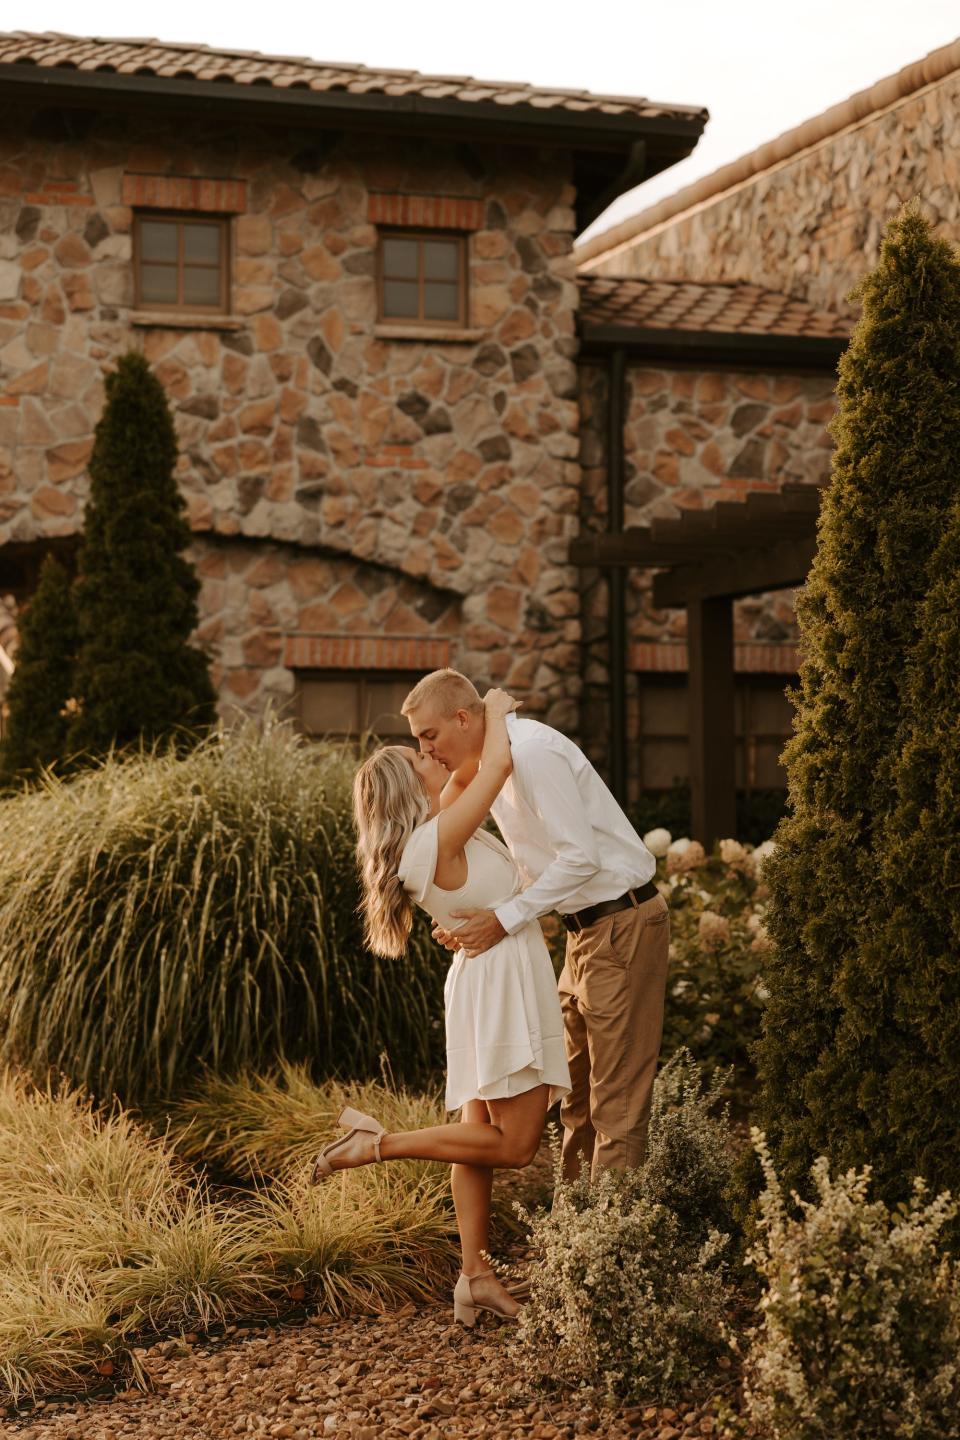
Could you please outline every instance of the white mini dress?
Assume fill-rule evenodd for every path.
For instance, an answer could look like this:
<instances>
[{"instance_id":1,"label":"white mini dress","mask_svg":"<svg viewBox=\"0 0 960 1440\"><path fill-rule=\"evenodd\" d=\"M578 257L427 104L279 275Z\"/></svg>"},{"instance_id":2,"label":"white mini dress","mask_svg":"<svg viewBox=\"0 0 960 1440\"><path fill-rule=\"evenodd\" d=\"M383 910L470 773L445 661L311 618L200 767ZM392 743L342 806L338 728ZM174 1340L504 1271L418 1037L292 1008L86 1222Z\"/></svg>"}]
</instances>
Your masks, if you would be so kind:
<instances>
[{"instance_id":1,"label":"white mini dress","mask_svg":"<svg viewBox=\"0 0 960 1440\"><path fill-rule=\"evenodd\" d=\"M539 923L535 920L472 959L458 949L449 968L444 989L447 1056L446 1108L454 1111L472 1099L499 1099L514 1096L540 1085L548 1085L550 1106L570 1090L570 1078L564 1045L562 1017L553 968ZM445 890L434 884L438 847L438 816L416 827L402 853L398 877L411 898L447 929L457 928L451 912L466 908L495 909L521 889L519 871L504 844L481 829L466 842L467 881L456 890Z\"/></svg>"}]
</instances>

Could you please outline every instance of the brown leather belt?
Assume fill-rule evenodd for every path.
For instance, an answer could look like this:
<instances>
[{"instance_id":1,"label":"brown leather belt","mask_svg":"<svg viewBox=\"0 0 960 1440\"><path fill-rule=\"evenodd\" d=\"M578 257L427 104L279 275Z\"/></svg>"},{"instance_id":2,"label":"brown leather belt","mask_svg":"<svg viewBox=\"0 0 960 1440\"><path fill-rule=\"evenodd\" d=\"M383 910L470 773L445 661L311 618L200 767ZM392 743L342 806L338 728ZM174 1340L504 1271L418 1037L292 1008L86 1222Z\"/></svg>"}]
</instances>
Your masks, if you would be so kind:
<instances>
[{"instance_id":1,"label":"brown leather belt","mask_svg":"<svg viewBox=\"0 0 960 1440\"><path fill-rule=\"evenodd\" d=\"M658 888L652 880L640 887L629 890L621 897L596 904L570 914L561 914L561 918L568 931L578 934L584 929L604 917L630 907L637 908L643 903L659 894Z\"/></svg>"}]
</instances>

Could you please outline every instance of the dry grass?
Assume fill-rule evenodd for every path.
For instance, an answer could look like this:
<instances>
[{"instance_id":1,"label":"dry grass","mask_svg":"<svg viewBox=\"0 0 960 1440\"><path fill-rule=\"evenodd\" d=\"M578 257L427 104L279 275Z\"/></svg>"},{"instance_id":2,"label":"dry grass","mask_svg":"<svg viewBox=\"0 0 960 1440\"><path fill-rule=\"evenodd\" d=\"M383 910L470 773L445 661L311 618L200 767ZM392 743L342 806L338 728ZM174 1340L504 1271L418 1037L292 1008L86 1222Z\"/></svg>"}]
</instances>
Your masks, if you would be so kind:
<instances>
[{"instance_id":1,"label":"dry grass","mask_svg":"<svg viewBox=\"0 0 960 1440\"><path fill-rule=\"evenodd\" d=\"M281 1093L276 1082L235 1083L223 1126L208 1101L208 1130L225 1134L241 1112L248 1117L235 1151L252 1174L270 1153L271 1178L243 1191L215 1190L174 1148L171 1135L157 1136L117 1105L104 1111L71 1085L36 1087L15 1071L0 1072L0 1402L89 1386L107 1361L137 1378L133 1340L145 1332L198 1329L253 1313L278 1313L297 1301L339 1312L428 1296L449 1280L457 1251L446 1169L412 1162L351 1172L316 1190L307 1186L305 1161L314 1147L302 1135L296 1144L271 1117L269 1099ZM435 1118L436 1101L381 1090L377 1094L353 1091L379 1113ZM313 1100L303 1072L286 1072L301 1088L292 1093L288 1118L308 1112L331 1116L340 1096L321 1086ZM258 1108L273 1148L258 1151L250 1118ZM182 1143L197 1136L190 1120L177 1132Z\"/></svg>"}]
</instances>

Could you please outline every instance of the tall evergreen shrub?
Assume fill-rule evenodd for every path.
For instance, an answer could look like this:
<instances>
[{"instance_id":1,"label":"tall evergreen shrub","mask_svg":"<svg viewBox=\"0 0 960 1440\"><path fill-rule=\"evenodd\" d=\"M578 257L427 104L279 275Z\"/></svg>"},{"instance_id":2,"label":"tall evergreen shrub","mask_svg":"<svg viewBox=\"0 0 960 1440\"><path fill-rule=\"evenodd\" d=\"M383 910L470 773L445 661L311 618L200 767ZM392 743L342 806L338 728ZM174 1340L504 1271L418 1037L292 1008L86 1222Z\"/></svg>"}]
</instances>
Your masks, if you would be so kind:
<instances>
[{"instance_id":1,"label":"tall evergreen shrub","mask_svg":"<svg viewBox=\"0 0 960 1440\"><path fill-rule=\"evenodd\" d=\"M817 556L798 610L804 658L796 704L795 733L786 750L792 812L778 829L778 851L767 869L771 895L767 924L776 946L764 976L770 994L758 1057L762 1088L759 1112L788 1179L799 1186L815 1155L826 1154L836 1167L873 1164L880 1194L899 1199L917 1170L937 1185L960 1182L960 1145L943 1102L960 1087L960 1051L928 1046L938 1027L956 1023L956 922L947 912L958 903L956 806L951 807L949 761L933 762L936 728L949 723L952 656L934 640L949 562L936 548L960 489L960 262L950 247L933 236L917 207L908 207L888 229L878 266L858 287L864 312L841 364L833 478L822 508Z\"/></svg>"},{"instance_id":2,"label":"tall evergreen shrub","mask_svg":"<svg viewBox=\"0 0 960 1440\"><path fill-rule=\"evenodd\" d=\"M42 564L37 590L23 612L19 627L19 644L16 667L8 688L9 730L0 751L0 782L29 777L65 758L69 717L67 706L74 694L74 671L77 642L77 628L69 574L54 555L48 553Z\"/></svg>"},{"instance_id":3,"label":"tall evergreen shrub","mask_svg":"<svg viewBox=\"0 0 960 1440\"><path fill-rule=\"evenodd\" d=\"M121 357L116 371L106 379L106 405L96 430L90 466L91 491L85 515L77 594L80 637L76 689L82 705L70 736L74 748L100 754L113 746L206 727L214 718L214 695L204 655L187 642L197 623L198 580L182 553L191 539L174 473L177 456L175 431L164 391L141 355L132 352Z\"/></svg>"}]
</instances>

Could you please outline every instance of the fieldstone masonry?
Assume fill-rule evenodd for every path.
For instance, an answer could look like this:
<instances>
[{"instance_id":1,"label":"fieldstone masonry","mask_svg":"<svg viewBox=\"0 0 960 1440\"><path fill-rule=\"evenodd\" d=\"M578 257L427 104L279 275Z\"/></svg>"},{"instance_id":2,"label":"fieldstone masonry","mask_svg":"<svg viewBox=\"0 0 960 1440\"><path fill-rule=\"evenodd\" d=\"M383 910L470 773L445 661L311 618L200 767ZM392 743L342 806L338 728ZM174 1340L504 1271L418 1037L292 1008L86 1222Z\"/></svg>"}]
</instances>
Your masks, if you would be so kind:
<instances>
[{"instance_id":1,"label":"fieldstone masonry","mask_svg":"<svg viewBox=\"0 0 960 1440\"><path fill-rule=\"evenodd\" d=\"M853 315L848 294L865 271L875 265L884 228L904 203L919 195L926 213L948 239L960 242L960 70L888 106L782 163L643 232L607 258L589 261L589 273L709 281L745 280L807 300L816 307Z\"/></svg>"},{"instance_id":2,"label":"fieldstone masonry","mask_svg":"<svg viewBox=\"0 0 960 1440\"><path fill-rule=\"evenodd\" d=\"M103 374L131 344L144 350L174 407L181 452L179 477L196 537L194 557L203 581L201 636L211 647L222 695L252 712L291 691L294 677L281 664L284 631L450 627L453 663L485 682L504 682L522 693L530 711L575 730L579 684L579 595L566 550L578 524L579 478L572 186L557 152L344 138L320 145L314 133L192 127L188 140L177 122L87 116L82 139L41 115L26 132L0 138L0 544L74 534L81 526L93 429L103 404ZM233 219L232 314L211 320L163 320L133 312L132 200L150 201L135 177L232 178L246 208ZM376 196L422 194L470 202L479 225L469 233L469 327L455 336L386 334L376 323ZM162 203L176 205L176 186L166 185Z\"/></svg>"}]
</instances>

